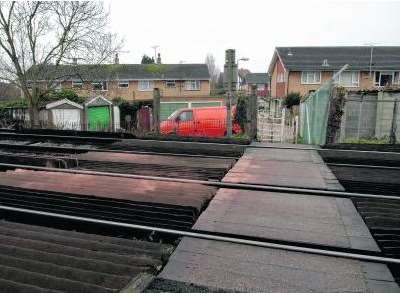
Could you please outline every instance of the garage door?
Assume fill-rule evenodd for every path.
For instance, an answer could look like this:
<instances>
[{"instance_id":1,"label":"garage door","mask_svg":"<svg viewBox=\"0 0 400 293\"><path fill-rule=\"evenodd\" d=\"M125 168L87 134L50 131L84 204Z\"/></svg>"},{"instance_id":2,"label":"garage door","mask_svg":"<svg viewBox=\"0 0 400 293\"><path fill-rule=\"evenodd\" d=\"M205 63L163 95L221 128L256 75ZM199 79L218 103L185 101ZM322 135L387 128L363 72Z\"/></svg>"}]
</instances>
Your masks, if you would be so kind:
<instances>
[{"instance_id":1,"label":"garage door","mask_svg":"<svg viewBox=\"0 0 400 293\"><path fill-rule=\"evenodd\" d=\"M216 101L211 101L209 102L192 102L191 104L191 108L205 107L209 107L222 106L222 102Z\"/></svg>"},{"instance_id":2,"label":"garage door","mask_svg":"<svg viewBox=\"0 0 400 293\"><path fill-rule=\"evenodd\" d=\"M189 107L189 103L187 102L173 102L169 103L161 103L160 106L160 117L161 121L165 120L175 111L183 108L187 108Z\"/></svg>"},{"instance_id":3,"label":"garage door","mask_svg":"<svg viewBox=\"0 0 400 293\"><path fill-rule=\"evenodd\" d=\"M55 126L59 129L74 129L79 130L81 129L80 110L76 109L54 109L52 110L53 118L53 122Z\"/></svg>"},{"instance_id":4,"label":"garage door","mask_svg":"<svg viewBox=\"0 0 400 293\"><path fill-rule=\"evenodd\" d=\"M109 128L110 118L109 107L107 106L101 106L99 107L92 107L88 108L88 121L89 123L88 128L89 130L98 131L106 130Z\"/></svg>"}]
</instances>

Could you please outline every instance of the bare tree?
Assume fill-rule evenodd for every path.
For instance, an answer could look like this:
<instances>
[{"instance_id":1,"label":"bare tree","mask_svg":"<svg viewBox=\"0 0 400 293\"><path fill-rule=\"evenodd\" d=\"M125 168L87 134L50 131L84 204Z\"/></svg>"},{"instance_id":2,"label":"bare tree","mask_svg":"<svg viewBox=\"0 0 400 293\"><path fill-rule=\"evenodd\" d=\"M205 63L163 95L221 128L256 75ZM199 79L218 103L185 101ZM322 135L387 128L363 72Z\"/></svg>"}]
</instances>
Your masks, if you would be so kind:
<instances>
[{"instance_id":1,"label":"bare tree","mask_svg":"<svg viewBox=\"0 0 400 293\"><path fill-rule=\"evenodd\" d=\"M72 72L64 72L61 76L57 68L63 65L71 63L72 58L79 57L84 63L99 64L108 62L122 44L115 35L110 33L108 29L108 13L101 2L92 1L84 2L71 1L63 2L59 1L45 2L21 2L14 1L10 2L0 2L0 78L18 86L28 102L32 126L36 127L39 123L39 102L40 98L59 83L68 78Z\"/></svg>"},{"instance_id":2,"label":"bare tree","mask_svg":"<svg viewBox=\"0 0 400 293\"><path fill-rule=\"evenodd\" d=\"M207 65L208 69L211 79L211 88L214 89L215 89L217 84L220 73L220 71L218 67L216 66L215 62L215 58L212 54L208 53L206 57L205 62Z\"/></svg>"}]
</instances>

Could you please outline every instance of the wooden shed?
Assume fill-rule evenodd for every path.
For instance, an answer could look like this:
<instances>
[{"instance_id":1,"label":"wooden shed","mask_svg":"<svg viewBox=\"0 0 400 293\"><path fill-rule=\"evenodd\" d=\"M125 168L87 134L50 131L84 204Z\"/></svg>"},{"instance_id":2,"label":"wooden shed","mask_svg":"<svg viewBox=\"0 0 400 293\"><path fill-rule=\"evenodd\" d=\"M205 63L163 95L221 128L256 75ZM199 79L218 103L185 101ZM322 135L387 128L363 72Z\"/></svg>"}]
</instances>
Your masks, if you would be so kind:
<instances>
[{"instance_id":1,"label":"wooden shed","mask_svg":"<svg viewBox=\"0 0 400 293\"><path fill-rule=\"evenodd\" d=\"M85 105L86 119L87 126L87 130L98 131L109 131L115 128L117 119L119 125L119 116L114 118L114 107L111 101L101 96L90 99Z\"/></svg>"}]
</instances>

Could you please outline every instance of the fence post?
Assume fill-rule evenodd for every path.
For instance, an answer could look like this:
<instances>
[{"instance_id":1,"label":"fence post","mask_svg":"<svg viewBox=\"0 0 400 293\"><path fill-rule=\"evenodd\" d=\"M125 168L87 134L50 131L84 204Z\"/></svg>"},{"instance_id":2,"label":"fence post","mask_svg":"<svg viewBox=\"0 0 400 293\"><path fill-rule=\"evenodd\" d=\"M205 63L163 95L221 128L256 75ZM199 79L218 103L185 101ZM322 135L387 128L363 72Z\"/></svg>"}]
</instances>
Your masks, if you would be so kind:
<instances>
[{"instance_id":1,"label":"fence post","mask_svg":"<svg viewBox=\"0 0 400 293\"><path fill-rule=\"evenodd\" d=\"M396 137L397 125L397 121L398 103L398 99L395 99L394 101L393 114L392 120L390 133L389 144L395 144L397 139Z\"/></svg>"},{"instance_id":2,"label":"fence post","mask_svg":"<svg viewBox=\"0 0 400 293\"><path fill-rule=\"evenodd\" d=\"M295 124L294 125L295 129L294 127L294 135L295 135L294 139L294 143L296 144L298 143L299 127L299 115L296 115L294 121Z\"/></svg>"},{"instance_id":3,"label":"fence post","mask_svg":"<svg viewBox=\"0 0 400 293\"><path fill-rule=\"evenodd\" d=\"M251 88L251 94L249 100L249 111L247 111L250 117L246 120L250 121L249 134L250 139L252 139L256 138L257 132L257 89L256 85L252 85Z\"/></svg>"},{"instance_id":4,"label":"fence post","mask_svg":"<svg viewBox=\"0 0 400 293\"><path fill-rule=\"evenodd\" d=\"M154 88L153 93L153 122L154 132L157 134L161 133L160 132L160 92L158 88Z\"/></svg>"},{"instance_id":5,"label":"fence post","mask_svg":"<svg viewBox=\"0 0 400 293\"><path fill-rule=\"evenodd\" d=\"M283 108L281 112L281 125L280 142L283 143L284 143L284 136L285 122L286 114L285 112L286 108Z\"/></svg>"},{"instance_id":6,"label":"fence post","mask_svg":"<svg viewBox=\"0 0 400 293\"><path fill-rule=\"evenodd\" d=\"M364 97L362 94L359 108L358 122L357 135L357 139L359 143L360 141L360 132L361 124L362 114L363 98Z\"/></svg>"},{"instance_id":7,"label":"fence post","mask_svg":"<svg viewBox=\"0 0 400 293\"><path fill-rule=\"evenodd\" d=\"M339 143L343 143L345 141L346 133L347 114L347 109L348 105L346 102L346 100L344 101L342 118L340 128Z\"/></svg>"}]
</instances>

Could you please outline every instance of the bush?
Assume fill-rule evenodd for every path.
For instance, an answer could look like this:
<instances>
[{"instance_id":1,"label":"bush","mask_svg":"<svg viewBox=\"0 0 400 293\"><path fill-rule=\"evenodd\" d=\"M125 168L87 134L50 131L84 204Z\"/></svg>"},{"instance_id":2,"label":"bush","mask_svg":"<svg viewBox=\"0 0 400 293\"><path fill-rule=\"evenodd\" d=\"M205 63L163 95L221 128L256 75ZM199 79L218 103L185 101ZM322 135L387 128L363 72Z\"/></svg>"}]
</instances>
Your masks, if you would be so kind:
<instances>
[{"instance_id":1,"label":"bush","mask_svg":"<svg viewBox=\"0 0 400 293\"><path fill-rule=\"evenodd\" d=\"M78 96L76 92L70 89L63 89L60 91L52 91L45 95L41 97L41 103L46 104L50 102L59 100L63 99L67 99L71 101L76 103L81 104L85 102L85 98L83 97Z\"/></svg>"},{"instance_id":2,"label":"bush","mask_svg":"<svg viewBox=\"0 0 400 293\"><path fill-rule=\"evenodd\" d=\"M283 105L288 109L293 107L293 106L301 104L300 103L301 97L300 93L296 92L292 92L288 94L284 101Z\"/></svg>"},{"instance_id":3,"label":"bush","mask_svg":"<svg viewBox=\"0 0 400 293\"><path fill-rule=\"evenodd\" d=\"M234 118L234 122L239 124L243 132L245 131L245 125L247 122L247 112L248 100L247 96L240 95L238 98L236 109L235 117Z\"/></svg>"}]
</instances>

